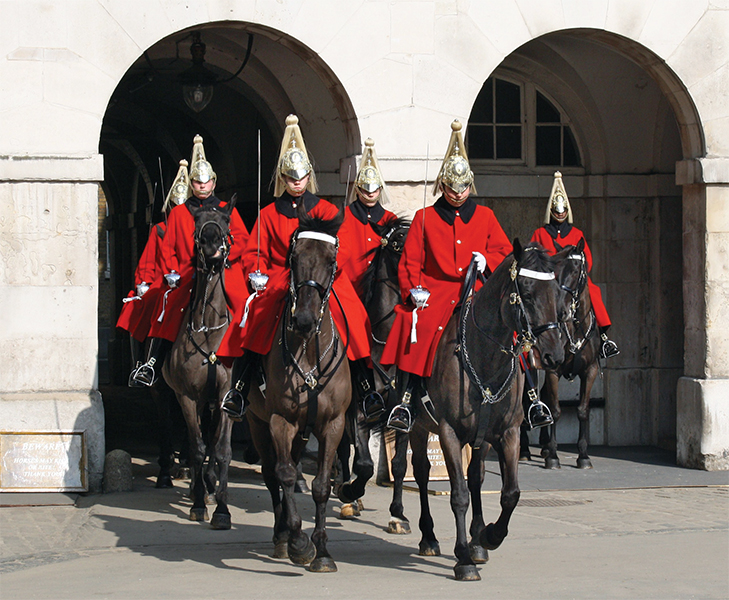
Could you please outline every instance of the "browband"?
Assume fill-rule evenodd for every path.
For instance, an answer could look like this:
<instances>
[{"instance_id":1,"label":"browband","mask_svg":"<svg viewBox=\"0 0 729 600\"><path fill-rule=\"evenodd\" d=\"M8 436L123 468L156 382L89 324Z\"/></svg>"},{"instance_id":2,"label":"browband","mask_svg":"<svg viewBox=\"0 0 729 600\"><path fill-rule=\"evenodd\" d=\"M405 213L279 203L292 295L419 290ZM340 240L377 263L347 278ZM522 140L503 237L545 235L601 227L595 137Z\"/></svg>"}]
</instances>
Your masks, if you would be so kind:
<instances>
[{"instance_id":1,"label":"browband","mask_svg":"<svg viewBox=\"0 0 729 600\"><path fill-rule=\"evenodd\" d=\"M554 280L555 276L554 272L544 273L546 272L540 272L524 268L521 268L518 273L521 276L528 277L533 279L544 280Z\"/></svg>"},{"instance_id":2,"label":"browband","mask_svg":"<svg viewBox=\"0 0 729 600\"><path fill-rule=\"evenodd\" d=\"M305 231L298 234L297 239L313 239L330 243L337 246L337 238L323 233L311 231Z\"/></svg>"}]
</instances>

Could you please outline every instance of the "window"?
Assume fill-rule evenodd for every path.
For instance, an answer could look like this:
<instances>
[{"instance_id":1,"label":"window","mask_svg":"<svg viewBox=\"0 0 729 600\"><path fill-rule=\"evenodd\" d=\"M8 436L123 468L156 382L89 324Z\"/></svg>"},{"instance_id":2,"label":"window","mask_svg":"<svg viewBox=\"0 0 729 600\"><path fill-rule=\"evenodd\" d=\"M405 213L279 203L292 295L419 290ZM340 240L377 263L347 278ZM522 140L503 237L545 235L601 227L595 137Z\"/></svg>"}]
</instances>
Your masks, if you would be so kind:
<instances>
[{"instance_id":1,"label":"window","mask_svg":"<svg viewBox=\"0 0 729 600\"><path fill-rule=\"evenodd\" d=\"M529 83L516 83L492 76L484 84L473 106L467 130L467 145L469 158L538 167L550 167L581 166L580 153L567 116L542 93Z\"/></svg>"}]
</instances>

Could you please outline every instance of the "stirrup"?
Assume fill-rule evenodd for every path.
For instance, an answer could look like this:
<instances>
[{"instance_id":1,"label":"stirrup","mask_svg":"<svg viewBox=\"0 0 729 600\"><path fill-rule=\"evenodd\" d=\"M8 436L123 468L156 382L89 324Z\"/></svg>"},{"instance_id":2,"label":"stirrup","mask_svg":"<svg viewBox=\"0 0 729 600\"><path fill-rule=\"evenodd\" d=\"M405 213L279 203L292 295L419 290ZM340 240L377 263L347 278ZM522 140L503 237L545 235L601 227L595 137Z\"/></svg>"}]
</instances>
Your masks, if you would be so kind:
<instances>
[{"instance_id":1,"label":"stirrup","mask_svg":"<svg viewBox=\"0 0 729 600\"><path fill-rule=\"evenodd\" d=\"M130 373L128 380L128 387L133 388L143 387L143 385L134 379L139 369L142 365L141 361L137 361L135 366Z\"/></svg>"},{"instance_id":2,"label":"stirrup","mask_svg":"<svg viewBox=\"0 0 729 600\"><path fill-rule=\"evenodd\" d=\"M381 394L376 391L372 391L364 397L362 403L366 424L374 424L379 422L385 412L385 402Z\"/></svg>"},{"instance_id":3,"label":"stirrup","mask_svg":"<svg viewBox=\"0 0 729 600\"><path fill-rule=\"evenodd\" d=\"M554 421L548 406L538 399L536 399L531 405L528 410L526 419L529 429L534 429L546 426L551 425Z\"/></svg>"},{"instance_id":4,"label":"stirrup","mask_svg":"<svg viewBox=\"0 0 729 600\"><path fill-rule=\"evenodd\" d=\"M158 378L154 366L157 361L153 358L146 363L141 365L133 372L132 377L133 381L144 386L151 387L157 382Z\"/></svg>"},{"instance_id":5,"label":"stirrup","mask_svg":"<svg viewBox=\"0 0 729 600\"><path fill-rule=\"evenodd\" d=\"M393 409L388 418L387 427L394 430L408 433L412 430L413 424L413 418L410 406L405 404L400 404Z\"/></svg>"},{"instance_id":6,"label":"stirrup","mask_svg":"<svg viewBox=\"0 0 729 600\"><path fill-rule=\"evenodd\" d=\"M240 381L238 382L235 387L228 391L225 395L223 399L221 408L229 417L233 421L241 421L247 409L247 403L239 388Z\"/></svg>"},{"instance_id":7,"label":"stirrup","mask_svg":"<svg viewBox=\"0 0 729 600\"><path fill-rule=\"evenodd\" d=\"M620 352L615 342L607 338L607 334L602 334L601 338L603 342L601 346L600 355L604 358L609 358L618 355Z\"/></svg>"}]
</instances>

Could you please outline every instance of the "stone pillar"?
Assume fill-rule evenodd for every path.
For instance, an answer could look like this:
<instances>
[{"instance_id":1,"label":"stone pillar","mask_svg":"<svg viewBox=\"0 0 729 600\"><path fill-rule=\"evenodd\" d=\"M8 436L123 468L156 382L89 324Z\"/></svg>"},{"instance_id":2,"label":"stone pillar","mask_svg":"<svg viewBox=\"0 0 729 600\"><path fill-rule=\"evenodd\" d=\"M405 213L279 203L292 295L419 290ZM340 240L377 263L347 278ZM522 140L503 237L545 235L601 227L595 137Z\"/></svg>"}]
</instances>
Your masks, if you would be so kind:
<instances>
[{"instance_id":1,"label":"stone pillar","mask_svg":"<svg viewBox=\"0 0 729 600\"><path fill-rule=\"evenodd\" d=\"M98 233L97 228L98 182L104 178L102 156L16 156L0 156L0 313L3 317L0 339L0 422L4 431L46 432L51 431L86 431L90 491L100 491L105 451L103 407L97 384Z\"/></svg>"},{"instance_id":2,"label":"stone pillar","mask_svg":"<svg viewBox=\"0 0 729 600\"><path fill-rule=\"evenodd\" d=\"M679 162L677 166L677 184L683 185L684 215L683 251L685 336L684 375L679 382L677 392L677 461L680 465L709 470L729 469L729 335L729 210L729 159L698 159Z\"/></svg>"}]
</instances>

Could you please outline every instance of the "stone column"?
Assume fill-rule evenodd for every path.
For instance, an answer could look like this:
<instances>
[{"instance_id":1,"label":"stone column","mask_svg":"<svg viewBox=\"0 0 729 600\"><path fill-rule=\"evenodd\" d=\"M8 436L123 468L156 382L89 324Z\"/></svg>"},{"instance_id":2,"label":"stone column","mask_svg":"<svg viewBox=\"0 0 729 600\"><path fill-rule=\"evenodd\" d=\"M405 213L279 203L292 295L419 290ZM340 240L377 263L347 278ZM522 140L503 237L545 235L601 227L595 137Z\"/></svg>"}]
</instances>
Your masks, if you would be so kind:
<instances>
[{"instance_id":1,"label":"stone column","mask_svg":"<svg viewBox=\"0 0 729 600\"><path fill-rule=\"evenodd\" d=\"M98 233L97 228L98 182L103 180L102 155L78 156L16 156L0 156L0 313L3 319L0 334L0 421L3 431L30 432L85 431L90 491L100 491L105 451L103 408L97 382Z\"/></svg>"},{"instance_id":2,"label":"stone column","mask_svg":"<svg viewBox=\"0 0 729 600\"><path fill-rule=\"evenodd\" d=\"M677 463L683 466L712 470L729 469L729 159L698 159L678 162L677 167L677 183L683 186L683 253L685 334L684 375L679 381L677 392Z\"/></svg>"}]
</instances>

